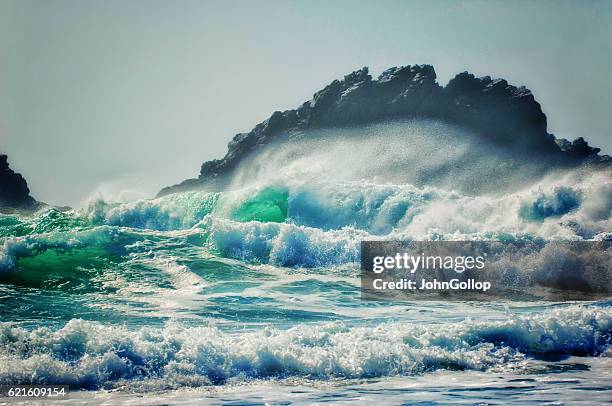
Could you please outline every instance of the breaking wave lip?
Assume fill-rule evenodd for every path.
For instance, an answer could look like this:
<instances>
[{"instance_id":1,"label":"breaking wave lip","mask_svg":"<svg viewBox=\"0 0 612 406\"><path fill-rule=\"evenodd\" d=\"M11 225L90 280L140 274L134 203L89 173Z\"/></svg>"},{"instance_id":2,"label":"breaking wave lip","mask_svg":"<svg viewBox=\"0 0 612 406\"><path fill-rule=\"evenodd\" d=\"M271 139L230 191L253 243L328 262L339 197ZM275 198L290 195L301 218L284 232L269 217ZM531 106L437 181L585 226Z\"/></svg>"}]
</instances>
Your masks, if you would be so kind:
<instances>
[{"instance_id":1,"label":"breaking wave lip","mask_svg":"<svg viewBox=\"0 0 612 406\"><path fill-rule=\"evenodd\" d=\"M164 231L190 228L205 216L213 211L220 195L219 193L192 192L187 192L150 200L140 200L128 203L108 203L98 197L87 203L82 213L94 224L101 224Z\"/></svg>"},{"instance_id":2,"label":"breaking wave lip","mask_svg":"<svg viewBox=\"0 0 612 406\"><path fill-rule=\"evenodd\" d=\"M291 180L264 182L241 190L219 193L187 192L126 204L109 205L101 201L93 202L85 208L84 214L96 224L101 224L158 230L189 229L209 215L238 221L281 222L325 230L335 230L352 227L373 235L384 236L393 232L402 232L416 236L426 236L434 232L440 234L496 232L535 234L544 238L557 236L589 239L612 228L610 217L612 210L612 185L606 173L574 171L563 176L552 176L520 191L500 196L468 196L432 187L417 187L412 185L380 184L364 181L316 181L302 182Z\"/></svg>"},{"instance_id":3,"label":"breaking wave lip","mask_svg":"<svg viewBox=\"0 0 612 406\"><path fill-rule=\"evenodd\" d=\"M211 249L222 256L250 262L271 264L276 266L313 268L331 265L345 264L357 262L359 257L359 244L361 239L367 239L370 234L353 228L346 228L339 230L324 231L319 229L283 223L268 223L254 222L240 223L230 220L206 218L201 225L209 231L208 244Z\"/></svg>"},{"instance_id":4,"label":"breaking wave lip","mask_svg":"<svg viewBox=\"0 0 612 406\"><path fill-rule=\"evenodd\" d=\"M504 321L472 321L426 325L397 322L390 322L371 327L351 327L341 323L296 326L288 330L267 329L236 335L224 332L213 326L189 327L171 323L162 328L143 328L136 330L76 319L57 330L44 327L29 330L4 323L0 327L0 384L28 383L65 384L81 388L110 388L130 383L136 385L150 383L160 389L188 386L217 385L233 380L299 377L318 380L363 378L420 374L439 369L460 370L500 370L525 368L529 360L557 356L606 356L612 343L612 312L607 302L596 306L574 305L533 315L510 315Z\"/></svg>"}]
</instances>

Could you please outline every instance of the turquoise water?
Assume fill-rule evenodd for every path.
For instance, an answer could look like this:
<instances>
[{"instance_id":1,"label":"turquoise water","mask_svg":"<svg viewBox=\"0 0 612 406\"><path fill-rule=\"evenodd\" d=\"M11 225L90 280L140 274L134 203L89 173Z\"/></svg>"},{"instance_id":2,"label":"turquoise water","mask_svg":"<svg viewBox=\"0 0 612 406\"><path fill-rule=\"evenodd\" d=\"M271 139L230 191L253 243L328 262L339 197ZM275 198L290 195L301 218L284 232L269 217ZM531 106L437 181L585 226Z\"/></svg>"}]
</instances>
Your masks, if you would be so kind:
<instances>
[{"instance_id":1,"label":"turquoise water","mask_svg":"<svg viewBox=\"0 0 612 406\"><path fill-rule=\"evenodd\" d=\"M502 396L508 391L518 401L559 375L551 393L568 396L587 389L603 400L610 395L610 384L593 377L611 375L612 301L602 300L592 303L361 302L359 289L359 242L364 239L497 239L547 238L605 240L610 238L610 202L601 186L606 177L595 172L572 183L568 179L546 179L526 189L496 197L472 196L430 187L359 182L273 182L221 193L191 192L129 203L110 203L97 199L74 212L46 208L33 215L5 214L0 216L0 383L68 383L92 396L119 400L124 393L163 392L169 399L259 399L263 402L376 400L397 403L401 399L469 402ZM479 385L492 388L490 394L465 389Z\"/></svg>"}]
</instances>

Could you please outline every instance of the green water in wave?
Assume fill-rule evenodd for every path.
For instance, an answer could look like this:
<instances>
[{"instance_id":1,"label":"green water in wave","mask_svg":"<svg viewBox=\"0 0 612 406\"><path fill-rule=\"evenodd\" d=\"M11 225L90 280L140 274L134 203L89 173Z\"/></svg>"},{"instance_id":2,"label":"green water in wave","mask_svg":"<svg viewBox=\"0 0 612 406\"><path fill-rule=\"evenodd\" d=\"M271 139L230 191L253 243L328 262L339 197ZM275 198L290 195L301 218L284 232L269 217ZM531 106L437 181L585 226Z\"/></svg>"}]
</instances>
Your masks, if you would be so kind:
<instances>
[{"instance_id":1,"label":"green water in wave","mask_svg":"<svg viewBox=\"0 0 612 406\"><path fill-rule=\"evenodd\" d=\"M288 206L288 193L287 189L281 188L266 188L259 192L252 198L247 200L238 207L232 214L232 219L237 221L244 222L250 221L271 222L280 223L286 221Z\"/></svg>"},{"instance_id":2,"label":"green water in wave","mask_svg":"<svg viewBox=\"0 0 612 406\"><path fill-rule=\"evenodd\" d=\"M83 217L72 211L63 211L52 208L41 213L31 217L20 217L12 215L4 215L0 216L0 237L19 237L34 234L50 233L56 231L65 231L81 229L90 226L90 223Z\"/></svg>"}]
</instances>

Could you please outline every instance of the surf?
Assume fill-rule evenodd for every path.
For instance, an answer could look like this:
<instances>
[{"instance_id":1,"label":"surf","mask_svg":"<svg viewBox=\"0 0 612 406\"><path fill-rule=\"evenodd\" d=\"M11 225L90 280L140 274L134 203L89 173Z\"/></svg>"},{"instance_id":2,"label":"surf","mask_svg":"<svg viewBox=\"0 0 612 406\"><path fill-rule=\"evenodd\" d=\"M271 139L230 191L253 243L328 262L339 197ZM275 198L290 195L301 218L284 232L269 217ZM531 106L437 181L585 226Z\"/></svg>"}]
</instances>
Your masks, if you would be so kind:
<instances>
[{"instance_id":1,"label":"surf","mask_svg":"<svg viewBox=\"0 0 612 406\"><path fill-rule=\"evenodd\" d=\"M225 384L229 381L296 377L320 380L338 378L347 379L418 375L440 369L485 371L497 368L515 372L528 369L528 357L544 358L555 356L580 355L598 356L607 352L611 343L612 315L608 309L588 306L569 306L528 316L515 315L500 321L473 321L457 323L437 323L429 326L390 322L371 327L350 326L338 322L314 326L302 325L285 330L269 329L237 335L229 334L213 326L189 327L171 323L162 328L145 328L130 330L122 327L75 319L58 329L38 328L31 331L5 325L0 326L1 357L0 384L59 383L87 389L121 387L127 380L160 390L184 386L193 387Z\"/></svg>"}]
</instances>

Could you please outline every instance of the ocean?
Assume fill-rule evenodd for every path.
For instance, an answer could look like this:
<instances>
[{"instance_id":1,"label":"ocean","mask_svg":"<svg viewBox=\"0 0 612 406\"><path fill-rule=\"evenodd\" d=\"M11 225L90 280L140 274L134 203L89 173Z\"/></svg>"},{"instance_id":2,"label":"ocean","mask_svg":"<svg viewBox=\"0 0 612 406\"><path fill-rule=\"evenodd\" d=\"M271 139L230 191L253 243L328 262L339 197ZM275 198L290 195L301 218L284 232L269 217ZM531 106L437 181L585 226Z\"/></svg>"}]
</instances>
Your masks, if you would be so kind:
<instances>
[{"instance_id":1,"label":"ocean","mask_svg":"<svg viewBox=\"0 0 612 406\"><path fill-rule=\"evenodd\" d=\"M612 399L612 301L605 299L565 302L506 300L486 302L454 301L362 301L360 293L360 242L364 240L470 240L521 241L537 239L577 241L610 241L612 181L607 171L579 167L535 177L521 186L495 193L471 193L443 186L332 177L286 176L268 177L223 191L189 191L149 200L114 202L97 196L75 210L46 207L33 214L0 214L0 384L69 384L72 393L64 402L75 404L91 401L101 404L187 404L199 402L238 404L290 404L376 402L383 404L512 403L521 404L606 403ZM516 269L516 286L519 290L524 276Z\"/></svg>"}]
</instances>

